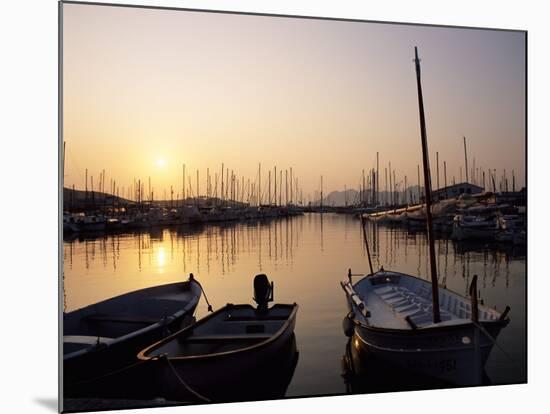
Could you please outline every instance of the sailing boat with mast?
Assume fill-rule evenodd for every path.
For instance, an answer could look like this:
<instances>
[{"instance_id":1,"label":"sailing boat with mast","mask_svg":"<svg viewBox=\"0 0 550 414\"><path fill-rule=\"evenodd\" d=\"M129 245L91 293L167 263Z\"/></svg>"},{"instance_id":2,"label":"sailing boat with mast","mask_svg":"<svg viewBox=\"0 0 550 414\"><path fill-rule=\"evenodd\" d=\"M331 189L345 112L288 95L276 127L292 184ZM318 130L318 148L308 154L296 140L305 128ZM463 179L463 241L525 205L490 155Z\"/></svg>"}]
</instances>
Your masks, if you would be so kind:
<instances>
[{"instance_id":1,"label":"sailing boat with mast","mask_svg":"<svg viewBox=\"0 0 550 414\"><path fill-rule=\"evenodd\" d=\"M364 219L362 217L363 233L369 259L370 272L357 282L352 284L352 274L350 268L347 280L341 282L350 311L344 322L344 330L348 336L353 336L352 342L354 346L396 366L457 385L474 385L482 383L483 368L499 333L509 322L508 316L509 306L503 313L478 303L477 276L473 277L467 298L438 285L431 204L431 183L420 71L420 60L415 46L415 60L422 146L426 203L426 217L428 237L431 282L408 274L381 269L374 273L369 252Z\"/></svg>"}]
</instances>

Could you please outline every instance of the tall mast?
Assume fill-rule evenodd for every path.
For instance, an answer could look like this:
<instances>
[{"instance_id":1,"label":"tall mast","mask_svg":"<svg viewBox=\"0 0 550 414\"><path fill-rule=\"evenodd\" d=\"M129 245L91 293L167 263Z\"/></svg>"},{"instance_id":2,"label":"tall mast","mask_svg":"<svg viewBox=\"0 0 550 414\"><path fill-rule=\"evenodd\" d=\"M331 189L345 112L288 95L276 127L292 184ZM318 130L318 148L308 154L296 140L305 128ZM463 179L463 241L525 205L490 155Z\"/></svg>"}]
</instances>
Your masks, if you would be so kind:
<instances>
[{"instance_id":1,"label":"tall mast","mask_svg":"<svg viewBox=\"0 0 550 414\"><path fill-rule=\"evenodd\" d=\"M261 163L259 163L258 174L258 206L262 205L261 204Z\"/></svg>"},{"instance_id":2,"label":"tall mast","mask_svg":"<svg viewBox=\"0 0 550 414\"><path fill-rule=\"evenodd\" d=\"M323 177L321 174L321 183L320 200L320 208L322 214L323 208Z\"/></svg>"},{"instance_id":3,"label":"tall mast","mask_svg":"<svg viewBox=\"0 0 550 414\"><path fill-rule=\"evenodd\" d=\"M86 167L85 174L85 199L87 203L88 197L88 170ZM85 205L86 207L86 204Z\"/></svg>"},{"instance_id":4,"label":"tall mast","mask_svg":"<svg viewBox=\"0 0 550 414\"><path fill-rule=\"evenodd\" d=\"M277 205L277 170L275 165L274 168L274 204Z\"/></svg>"},{"instance_id":5,"label":"tall mast","mask_svg":"<svg viewBox=\"0 0 550 414\"><path fill-rule=\"evenodd\" d=\"M279 173L279 206L282 206L282 170L280 170Z\"/></svg>"},{"instance_id":6,"label":"tall mast","mask_svg":"<svg viewBox=\"0 0 550 414\"><path fill-rule=\"evenodd\" d=\"M291 166L290 169L290 204L293 204L293 171Z\"/></svg>"},{"instance_id":7,"label":"tall mast","mask_svg":"<svg viewBox=\"0 0 550 414\"><path fill-rule=\"evenodd\" d=\"M468 165L467 156L466 143L466 139L464 135L463 137L464 147L465 165L466 182L470 181L469 180L468 175Z\"/></svg>"},{"instance_id":8,"label":"tall mast","mask_svg":"<svg viewBox=\"0 0 550 414\"><path fill-rule=\"evenodd\" d=\"M446 161L443 161L444 173L444 180L445 194L445 198L448 198L447 191L447 176L446 165Z\"/></svg>"},{"instance_id":9,"label":"tall mast","mask_svg":"<svg viewBox=\"0 0 550 414\"><path fill-rule=\"evenodd\" d=\"M207 200L210 196L210 176L209 169L207 166L206 183L206 192Z\"/></svg>"},{"instance_id":10,"label":"tall mast","mask_svg":"<svg viewBox=\"0 0 550 414\"><path fill-rule=\"evenodd\" d=\"M385 190L384 199L384 203L387 207L388 203L388 170L386 166L385 168Z\"/></svg>"},{"instance_id":11,"label":"tall mast","mask_svg":"<svg viewBox=\"0 0 550 414\"><path fill-rule=\"evenodd\" d=\"M288 205L288 170L285 169L285 201L287 207Z\"/></svg>"},{"instance_id":12,"label":"tall mast","mask_svg":"<svg viewBox=\"0 0 550 414\"><path fill-rule=\"evenodd\" d=\"M396 182L395 169L393 171L393 186L392 201L393 205L396 205L398 203L397 196L397 186Z\"/></svg>"},{"instance_id":13,"label":"tall mast","mask_svg":"<svg viewBox=\"0 0 550 414\"><path fill-rule=\"evenodd\" d=\"M404 191L403 189L404 195L404 204L409 204L409 201L407 195L407 177L405 174L404 181Z\"/></svg>"},{"instance_id":14,"label":"tall mast","mask_svg":"<svg viewBox=\"0 0 550 414\"><path fill-rule=\"evenodd\" d=\"M375 190L376 194L376 198L375 203L378 204L379 204L379 154L377 151L376 172L376 188Z\"/></svg>"},{"instance_id":15,"label":"tall mast","mask_svg":"<svg viewBox=\"0 0 550 414\"><path fill-rule=\"evenodd\" d=\"M389 176L389 185L390 205L393 205L393 192L392 179L392 175L391 162L389 162L389 168L388 166Z\"/></svg>"},{"instance_id":16,"label":"tall mast","mask_svg":"<svg viewBox=\"0 0 550 414\"><path fill-rule=\"evenodd\" d=\"M436 152L436 167L437 181L436 179L437 185L437 190L441 189L440 188L439 173L439 159L438 152Z\"/></svg>"},{"instance_id":17,"label":"tall mast","mask_svg":"<svg viewBox=\"0 0 550 414\"><path fill-rule=\"evenodd\" d=\"M423 159L426 211L428 238L432 288L433 314L433 323L440 323L440 316L437 273L436 264L434 239L433 236L433 225L431 207L431 184L428 154L428 149L423 100L421 84L420 61L418 57L417 47L415 47L415 61L417 84L421 135Z\"/></svg>"},{"instance_id":18,"label":"tall mast","mask_svg":"<svg viewBox=\"0 0 550 414\"><path fill-rule=\"evenodd\" d=\"M224 165L222 162L221 175L221 193L220 197L223 202L224 198Z\"/></svg>"},{"instance_id":19,"label":"tall mast","mask_svg":"<svg viewBox=\"0 0 550 414\"><path fill-rule=\"evenodd\" d=\"M365 204L365 172L363 168L362 173L362 183L361 200L361 205L364 206Z\"/></svg>"},{"instance_id":20,"label":"tall mast","mask_svg":"<svg viewBox=\"0 0 550 414\"><path fill-rule=\"evenodd\" d=\"M185 187L185 164L183 164L182 167L182 200L185 200L185 194L186 196Z\"/></svg>"}]
</instances>

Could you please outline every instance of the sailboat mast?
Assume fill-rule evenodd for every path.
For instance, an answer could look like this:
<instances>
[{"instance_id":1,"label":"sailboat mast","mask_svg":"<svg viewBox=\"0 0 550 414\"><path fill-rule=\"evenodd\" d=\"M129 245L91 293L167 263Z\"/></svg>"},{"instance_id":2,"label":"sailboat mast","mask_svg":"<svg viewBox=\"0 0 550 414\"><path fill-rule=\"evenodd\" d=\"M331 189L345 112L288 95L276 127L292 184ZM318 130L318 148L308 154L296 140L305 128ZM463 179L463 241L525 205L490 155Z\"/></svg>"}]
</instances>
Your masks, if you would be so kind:
<instances>
[{"instance_id":1,"label":"sailboat mast","mask_svg":"<svg viewBox=\"0 0 550 414\"><path fill-rule=\"evenodd\" d=\"M277 168L278 167L274 166L274 204L277 205Z\"/></svg>"},{"instance_id":2,"label":"sailboat mast","mask_svg":"<svg viewBox=\"0 0 550 414\"><path fill-rule=\"evenodd\" d=\"M468 171L467 151L466 146L466 139L464 135L463 137L464 147L465 165L466 182L469 182Z\"/></svg>"},{"instance_id":3,"label":"sailboat mast","mask_svg":"<svg viewBox=\"0 0 550 414\"><path fill-rule=\"evenodd\" d=\"M376 164L376 185L375 194L376 192L375 203L378 205L380 203L379 198L379 154L377 151Z\"/></svg>"},{"instance_id":4,"label":"sailboat mast","mask_svg":"<svg viewBox=\"0 0 550 414\"><path fill-rule=\"evenodd\" d=\"M432 291L433 313L433 322L438 323L441 321L440 316L437 273L436 264L434 239L433 236L433 224L431 208L431 180L429 166L427 139L421 82L420 63L418 56L417 47L415 47L415 62L417 83L421 136L423 160L425 195L426 209L427 225L429 248L429 254L431 275Z\"/></svg>"}]
</instances>

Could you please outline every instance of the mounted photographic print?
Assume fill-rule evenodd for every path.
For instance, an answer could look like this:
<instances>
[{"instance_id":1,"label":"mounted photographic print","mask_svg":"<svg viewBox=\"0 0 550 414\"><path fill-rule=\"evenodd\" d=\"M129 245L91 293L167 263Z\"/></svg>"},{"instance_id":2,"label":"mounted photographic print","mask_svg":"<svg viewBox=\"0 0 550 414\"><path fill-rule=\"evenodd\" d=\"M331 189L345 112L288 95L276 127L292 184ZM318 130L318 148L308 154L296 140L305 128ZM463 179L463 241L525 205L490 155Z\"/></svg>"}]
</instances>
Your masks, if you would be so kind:
<instances>
[{"instance_id":1,"label":"mounted photographic print","mask_svg":"<svg viewBox=\"0 0 550 414\"><path fill-rule=\"evenodd\" d=\"M60 305L61 411L72 412L464 387L526 382L526 263L526 36L525 31L439 26L74 2L60 2L60 179L62 183Z\"/></svg>"}]
</instances>

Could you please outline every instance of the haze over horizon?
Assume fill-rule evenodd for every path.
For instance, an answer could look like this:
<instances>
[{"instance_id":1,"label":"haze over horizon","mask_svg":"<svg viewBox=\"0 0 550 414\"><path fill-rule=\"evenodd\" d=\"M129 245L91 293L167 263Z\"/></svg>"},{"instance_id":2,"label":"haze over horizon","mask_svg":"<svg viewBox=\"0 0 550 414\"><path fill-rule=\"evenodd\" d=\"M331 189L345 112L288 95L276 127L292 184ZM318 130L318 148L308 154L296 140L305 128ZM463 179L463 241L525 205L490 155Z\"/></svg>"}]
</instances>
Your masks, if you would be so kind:
<instances>
[{"instance_id":1,"label":"haze over horizon","mask_svg":"<svg viewBox=\"0 0 550 414\"><path fill-rule=\"evenodd\" d=\"M319 191L322 174L325 193L360 186L362 169L376 168L376 152L380 157L380 191L384 190L384 172L390 162L400 183L406 174L409 186L417 184L417 165L422 165L414 62L414 45L419 47L433 187L437 187L435 155L439 151L440 182L443 187L443 160L447 165L447 180L465 181L463 135L467 138L469 168L497 169L497 181L505 168L511 186L511 171L515 173L517 189L525 185L525 33L519 32L353 22L71 4L63 4L63 133L67 147L65 161L65 187L84 188L86 168L97 184L100 171L106 170L106 189L111 178L128 189L134 179L151 180L157 195L173 186L175 192L181 192L182 163L195 186L196 169L200 169L201 193L206 190L206 170L220 175L222 163L239 177L255 180L262 164L262 188L266 188L268 171L292 169L305 196Z\"/></svg>"}]
</instances>

